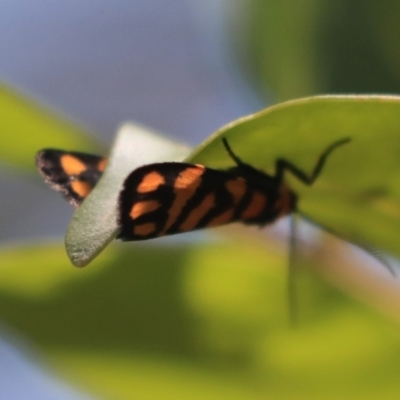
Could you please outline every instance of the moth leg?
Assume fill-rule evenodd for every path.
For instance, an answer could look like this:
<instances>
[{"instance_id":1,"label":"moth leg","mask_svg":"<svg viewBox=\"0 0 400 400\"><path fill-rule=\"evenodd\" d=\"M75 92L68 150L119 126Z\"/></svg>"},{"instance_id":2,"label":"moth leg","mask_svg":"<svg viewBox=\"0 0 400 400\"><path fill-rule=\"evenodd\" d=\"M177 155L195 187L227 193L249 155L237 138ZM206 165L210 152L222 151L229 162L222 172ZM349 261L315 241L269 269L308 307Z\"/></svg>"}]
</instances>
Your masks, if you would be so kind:
<instances>
[{"instance_id":1,"label":"moth leg","mask_svg":"<svg viewBox=\"0 0 400 400\"><path fill-rule=\"evenodd\" d=\"M289 161L280 158L276 160L275 169L275 177L278 181L282 181L284 176L285 171L289 171L291 173L302 182L308 185L312 185L318 177L322 170L329 155L338 147L351 141L351 138L343 138L331 144L320 156L313 170L310 175L300 169Z\"/></svg>"}]
</instances>

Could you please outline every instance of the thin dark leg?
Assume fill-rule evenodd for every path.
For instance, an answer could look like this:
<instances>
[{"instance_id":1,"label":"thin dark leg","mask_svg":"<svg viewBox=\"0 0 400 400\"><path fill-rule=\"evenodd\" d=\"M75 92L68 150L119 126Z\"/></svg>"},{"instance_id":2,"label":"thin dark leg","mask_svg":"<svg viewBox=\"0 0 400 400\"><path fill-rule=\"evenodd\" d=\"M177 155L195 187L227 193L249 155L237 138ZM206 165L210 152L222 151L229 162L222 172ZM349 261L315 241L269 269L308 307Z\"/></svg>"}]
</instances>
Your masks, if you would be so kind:
<instances>
[{"instance_id":1,"label":"thin dark leg","mask_svg":"<svg viewBox=\"0 0 400 400\"><path fill-rule=\"evenodd\" d=\"M284 159L278 159L276 162L276 167L275 177L279 182L283 180L284 175L285 171L289 171L302 182L308 185L312 185L319 175L325 163L327 158L333 150L342 145L347 143L352 140L349 138L344 138L337 141L332 144L322 153L317 162L311 174L312 175L308 175L290 162Z\"/></svg>"},{"instance_id":2,"label":"thin dark leg","mask_svg":"<svg viewBox=\"0 0 400 400\"><path fill-rule=\"evenodd\" d=\"M297 214L291 214L290 219L289 253L288 278L287 283L289 315L289 320L291 327L296 327L298 322L298 299L296 287L297 277L297 271L295 263L296 259L297 247Z\"/></svg>"}]
</instances>

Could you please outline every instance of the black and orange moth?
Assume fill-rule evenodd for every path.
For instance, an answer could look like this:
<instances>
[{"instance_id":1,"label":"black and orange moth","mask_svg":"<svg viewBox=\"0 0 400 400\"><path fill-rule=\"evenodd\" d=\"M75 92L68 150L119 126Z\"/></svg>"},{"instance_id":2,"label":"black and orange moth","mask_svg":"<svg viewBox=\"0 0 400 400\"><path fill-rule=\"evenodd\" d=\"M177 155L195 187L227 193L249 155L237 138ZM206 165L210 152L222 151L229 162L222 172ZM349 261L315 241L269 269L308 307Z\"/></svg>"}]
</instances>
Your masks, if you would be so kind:
<instances>
[{"instance_id":1,"label":"black and orange moth","mask_svg":"<svg viewBox=\"0 0 400 400\"><path fill-rule=\"evenodd\" d=\"M285 174L289 172L306 185L312 185L320 174L329 155L337 148L349 142L350 138L343 138L329 145L319 157L312 171L309 175L289 161L280 158L275 161L275 173L270 175L242 161L232 150L226 139L221 140L228 154L235 164L232 168L222 170L212 169L203 165L177 162L168 162L145 165L134 170L126 179L119 195L119 209L118 224L120 231L118 238L126 241L143 240L236 222L252 225L264 226L297 211L298 196L285 182ZM68 201L75 207L79 206L98 181L107 162L103 157L76 152L48 149L38 152L36 162L39 170L46 182L54 189L61 192Z\"/></svg>"}]
</instances>

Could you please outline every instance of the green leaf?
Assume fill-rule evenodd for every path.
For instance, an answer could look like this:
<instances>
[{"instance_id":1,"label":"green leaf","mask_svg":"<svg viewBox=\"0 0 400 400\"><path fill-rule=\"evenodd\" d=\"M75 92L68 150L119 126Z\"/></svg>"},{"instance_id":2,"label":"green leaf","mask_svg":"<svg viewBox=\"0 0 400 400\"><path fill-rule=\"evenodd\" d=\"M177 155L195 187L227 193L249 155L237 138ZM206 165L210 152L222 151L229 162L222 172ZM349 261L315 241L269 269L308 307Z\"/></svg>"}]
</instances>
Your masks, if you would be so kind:
<instances>
[{"instance_id":1,"label":"green leaf","mask_svg":"<svg viewBox=\"0 0 400 400\"><path fill-rule=\"evenodd\" d=\"M326 96L306 98L280 104L234 122L219 130L188 158L188 162L199 163L212 168L227 168L233 165L222 144L221 137L227 138L234 152L244 161L273 175L275 160L280 157L286 158L303 170L311 172L321 153L333 142L349 136L352 141L333 152L319 178L312 187L306 186L287 173L288 184L299 194L299 210L317 222L355 243L366 243L400 256L400 163L399 159L400 143L400 96Z\"/></svg>"},{"instance_id":2,"label":"green leaf","mask_svg":"<svg viewBox=\"0 0 400 400\"><path fill-rule=\"evenodd\" d=\"M328 146L341 139L349 137L351 142L334 151L328 160L321 175L312 187L306 186L289 174L286 178L289 184L299 195L299 211L314 221L353 243L370 245L400 256L400 246L397 239L400 225L400 165L397 152L400 147L400 98L392 96L323 96L302 99L280 104L231 123L217 132L194 152L187 160L213 168L224 169L233 165L223 146L221 137L227 138L233 150L242 160L273 175L275 160L280 157L289 160L303 170L311 172L319 157ZM122 129L120 138L116 141L109 166L99 184L75 214L67 233L66 240L67 251L74 265L84 266L97 256L118 233L118 223L117 198L124 179L135 168L146 163L181 159L185 150L138 129L131 133Z\"/></svg>"},{"instance_id":3,"label":"green leaf","mask_svg":"<svg viewBox=\"0 0 400 400\"><path fill-rule=\"evenodd\" d=\"M162 161L180 161L188 152L188 148L138 125L127 124L121 127L118 133L109 158L107 167L101 179L92 192L74 214L66 234L65 242L68 255L75 266L81 267L88 264L117 236L119 228L117 223L118 217L117 205L119 193L128 174L141 165Z\"/></svg>"},{"instance_id":4,"label":"green leaf","mask_svg":"<svg viewBox=\"0 0 400 400\"><path fill-rule=\"evenodd\" d=\"M96 152L100 151L101 147L95 139L90 137L88 132L44 108L39 106L30 100L4 86L0 86L0 107L1 111L0 126L1 135L0 144L0 159L5 162L22 169L33 171L35 167L34 162L34 157L37 151L43 148L52 148L89 150L92 152Z\"/></svg>"}]
</instances>

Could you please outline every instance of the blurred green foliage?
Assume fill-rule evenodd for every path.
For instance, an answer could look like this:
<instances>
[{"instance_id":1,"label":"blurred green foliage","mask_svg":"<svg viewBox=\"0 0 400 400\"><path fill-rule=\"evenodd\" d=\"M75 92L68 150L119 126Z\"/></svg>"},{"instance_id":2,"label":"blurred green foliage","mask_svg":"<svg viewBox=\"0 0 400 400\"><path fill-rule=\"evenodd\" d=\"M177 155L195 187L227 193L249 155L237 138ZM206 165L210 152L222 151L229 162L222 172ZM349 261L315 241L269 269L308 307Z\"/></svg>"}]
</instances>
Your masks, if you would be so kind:
<instances>
[{"instance_id":1,"label":"blurred green foliage","mask_svg":"<svg viewBox=\"0 0 400 400\"><path fill-rule=\"evenodd\" d=\"M248 0L245 5L239 0L235 3L241 6L240 20L235 20L231 27L232 39L236 49L239 61L256 89L262 94L272 94L273 98L278 101L324 93L400 93L400 54L398 50L398 38L400 34L400 3L396 0L385 0L377 2L373 0L305 0L298 2L291 0Z\"/></svg>"},{"instance_id":2,"label":"blurred green foliage","mask_svg":"<svg viewBox=\"0 0 400 400\"><path fill-rule=\"evenodd\" d=\"M10 165L26 171L34 171L35 167L34 160L34 156L39 149L43 148L59 148L83 150L95 152L105 151L97 141L90 137L89 132L53 113L15 91L0 84L0 107L1 111L0 126L0 160Z\"/></svg>"},{"instance_id":3,"label":"blurred green foliage","mask_svg":"<svg viewBox=\"0 0 400 400\"><path fill-rule=\"evenodd\" d=\"M2 320L30 338L50 362L73 381L102 398L129 399L136 397L143 399L254 399L275 398L286 399L333 398L363 399L390 398L389 394L400 393L397 376L399 366L400 336L397 328L381 317L310 275L303 275L303 323L295 330L288 329L286 317L285 280L285 259L270 245L244 239L239 244L218 243L202 245L165 245L113 245L88 268L79 270L71 268L61 245L25 246L1 251L2 277L0 281L0 313Z\"/></svg>"}]
</instances>

